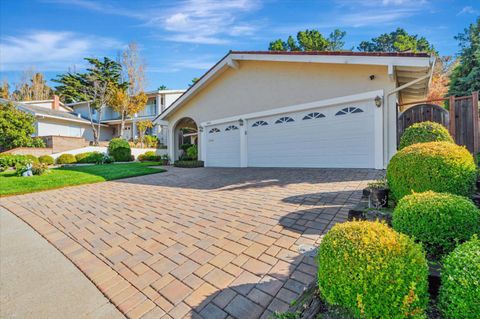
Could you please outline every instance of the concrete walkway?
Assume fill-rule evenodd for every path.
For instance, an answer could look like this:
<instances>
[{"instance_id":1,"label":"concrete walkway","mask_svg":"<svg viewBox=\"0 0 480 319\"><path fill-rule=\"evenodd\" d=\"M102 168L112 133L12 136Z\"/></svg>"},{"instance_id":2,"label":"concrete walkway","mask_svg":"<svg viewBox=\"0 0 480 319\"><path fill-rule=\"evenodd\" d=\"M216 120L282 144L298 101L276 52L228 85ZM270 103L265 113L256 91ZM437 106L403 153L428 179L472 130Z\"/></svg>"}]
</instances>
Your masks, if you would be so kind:
<instances>
[{"instance_id":1,"label":"concrete walkway","mask_svg":"<svg viewBox=\"0 0 480 319\"><path fill-rule=\"evenodd\" d=\"M0 318L125 318L122 314L107 300L91 281L86 278L72 263L42 237L22 221L5 209L0 208Z\"/></svg>"}]
</instances>

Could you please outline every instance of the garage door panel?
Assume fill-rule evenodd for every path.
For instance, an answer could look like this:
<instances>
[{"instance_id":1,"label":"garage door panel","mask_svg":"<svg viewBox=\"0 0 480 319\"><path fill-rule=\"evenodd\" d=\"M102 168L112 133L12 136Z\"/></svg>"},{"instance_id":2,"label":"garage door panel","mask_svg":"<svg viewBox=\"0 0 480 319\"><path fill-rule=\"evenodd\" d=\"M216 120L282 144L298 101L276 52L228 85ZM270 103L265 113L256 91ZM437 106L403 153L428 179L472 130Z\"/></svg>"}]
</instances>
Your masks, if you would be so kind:
<instances>
[{"instance_id":1,"label":"garage door panel","mask_svg":"<svg viewBox=\"0 0 480 319\"><path fill-rule=\"evenodd\" d=\"M206 166L213 167L240 167L240 137L238 125L235 125L231 123L226 124L206 127L207 137L206 152Z\"/></svg>"},{"instance_id":2,"label":"garage door panel","mask_svg":"<svg viewBox=\"0 0 480 319\"><path fill-rule=\"evenodd\" d=\"M372 111L367 107L346 107L331 107L312 111L291 113L256 119L248 121L247 154L248 166L271 167L374 167L374 128ZM302 119L308 114L314 112L322 113L325 117ZM275 122L282 118L290 118L294 121L277 124ZM252 127L256 121L263 121L269 124L264 126ZM335 115L339 113L344 115Z\"/></svg>"}]
</instances>

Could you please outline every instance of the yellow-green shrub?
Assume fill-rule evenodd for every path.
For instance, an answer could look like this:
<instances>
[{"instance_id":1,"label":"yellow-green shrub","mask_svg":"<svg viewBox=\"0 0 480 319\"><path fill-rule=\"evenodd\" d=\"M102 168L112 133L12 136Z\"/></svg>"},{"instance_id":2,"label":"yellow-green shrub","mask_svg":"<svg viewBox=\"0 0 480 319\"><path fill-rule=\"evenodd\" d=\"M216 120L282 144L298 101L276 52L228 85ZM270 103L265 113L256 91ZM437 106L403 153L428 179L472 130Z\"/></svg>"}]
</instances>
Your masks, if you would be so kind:
<instances>
[{"instance_id":1,"label":"yellow-green shrub","mask_svg":"<svg viewBox=\"0 0 480 319\"><path fill-rule=\"evenodd\" d=\"M45 164L49 165L53 165L54 163L54 158L48 155L43 155L38 157L39 162Z\"/></svg>"},{"instance_id":2,"label":"yellow-green shrub","mask_svg":"<svg viewBox=\"0 0 480 319\"><path fill-rule=\"evenodd\" d=\"M434 122L427 121L425 122L416 123L407 128L401 137L400 142L399 149L402 149L408 146L418 143L445 141L446 142L454 143L453 139L450 134L448 130L442 125Z\"/></svg>"},{"instance_id":3,"label":"yellow-green shrub","mask_svg":"<svg viewBox=\"0 0 480 319\"><path fill-rule=\"evenodd\" d=\"M441 275L441 285L439 295L439 306L445 318L452 319L478 319L480 315L480 241L475 235L471 240L460 245L449 255L444 260L443 269Z\"/></svg>"},{"instance_id":4,"label":"yellow-green shrub","mask_svg":"<svg viewBox=\"0 0 480 319\"><path fill-rule=\"evenodd\" d=\"M406 147L395 154L392 158L387 168L387 179L392 193L397 200L413 192L422 192L430 190L437 192L446 192L464 196L469 196L474 192L477 175L477 172L473 157L466 148L447 142L430 142L416 144Z\"/></svg>"},{"instance_id":5,"label":"yellow-green shrub","mask_svg":"<svg viewBox=\"0 0 480 319\"><path fill-rule=\"evenodd\" d=\"M428 301L427 286L428 268L426 258L421 246L408 237L393 230L386 225L378 222L357 221L344 223L335 225L324 237L320 246L317 258L318 262L318 282L320 293L329 304L343 307L350 311L355 318L397 318L422 317Z\"/></svg>"},{"instance_id":6,"label":"yellow-green shrub","mask_svg":"<svg viewBox=\"0 0 480 319\"><path fill-rule=\"evenodd\" d=\"M424 245L428 255L436 259L452 251L457 244L470 239L472 235L479 232L480 228L480 211L471 200L461 196L445 193L437 193L429 191L422 193L417 193L403 197L398 203L393 213L392 224L394 229L398 231L413 237Z\"/></svg>"},{"instance_id":7,"label":"yellow-green shrub","mask_svg":"<svg viewBox=\"0 0 480 319\"><path fill-rule=\"evenodd\" d=\"M59 164L69 164L76 163L76 159L74 155L70 154L62 154L56 159L56 163Z\"/></svg>"}]
</instances>

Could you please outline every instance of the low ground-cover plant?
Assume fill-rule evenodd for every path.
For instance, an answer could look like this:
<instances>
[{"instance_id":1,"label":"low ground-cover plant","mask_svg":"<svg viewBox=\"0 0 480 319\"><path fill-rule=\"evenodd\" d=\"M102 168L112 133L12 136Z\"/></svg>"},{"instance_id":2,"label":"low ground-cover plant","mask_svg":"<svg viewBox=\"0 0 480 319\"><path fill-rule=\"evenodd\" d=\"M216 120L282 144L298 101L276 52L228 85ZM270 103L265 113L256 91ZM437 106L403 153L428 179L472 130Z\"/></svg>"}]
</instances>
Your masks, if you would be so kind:
<instances>
[{"instance_id":1,"label":"low ground-cover plant","mask_svg":"<svg viewBox=\"0 0 480 319\"><path fill-rule=\"evenodd\" d=\"M460 245L449 255L444 260L444 264L441 276L441 284L439 296L439 306L445 318L452 319L478 319L480 314L480 240L475 235L471 240Z\"/></svg>"},{"instance_id":2,"label":"low ground-cover plant","mask_svg":"<svg viewBox=\"0 0 480 319\"><path fill-rule=\"evenodd\" d=\"M318 283L320 294L329 304L341 306L350 311L355 318L393 318L422 317L428 302L427 285L428 267L423 249L410 238L393 230L386 225L378 222L357 221L337 224L326 234L321 243L317 257L318 265Z\"/></svg>"},{"instance_id":3,"label":"low ground-cover plant","mask_svg":"<svg viewBox=\"0 0 480 319\"><path fill-rule=\"evenodd\" d=\"M76 161L78 163L87 163L102 164L104 155L102 153L96 152L87 152L83 153L80 153L75 155Z\"/></svg>"},{"instance_id":4,"label":"low ground-cover plant","mask_svg":"<svg viewBox=\"0 0 480 319\"><path fill-rule=\"evenodd\" d=\"M135 160L133 159L132 158L131 149L129 143L125 140L121 138L114 138L109 142L108 149L108 155L112 156L116 162L125 162Z\"/></svg>"},{"instance_id":5,"label":"low ground-cover plant","mask_svg":"<svg viewBox=\"0 0 480 319\"><path fill-rule=\"evenodd\" d=\"M454 141L447 129L443 125L433 122L428 121L424 122L416 123L406 129L401 138L400 141L399 149L402 149L408 146L418 143L433 142L438 141L436 142L442 141L454 143Z\"/></svg>"},{"instance_id":6,"label":"low ground-cover plant","mask_svg":"<svg viewBox=\"0 0 480 319\"><path fill-rule=\"evenodd\" d=\"M456 245L470 239L472 235L480 231L480 210L475 206L473 202L466 198L461 196L445 193L437 193L430 191L422 193L417 193L403 197L398 203L393 213L392 225L394 229L398 231L413 237L423 244L429 256L436 260L452 251Z\"/></svg>"},{"instance_id":7,"label":"low ground-cover plant","mask_svg":"<svg viewBox=\"0 0 480 319\"><path fill-rule=\"evenodd\" d=\"M193 168L202 167L204 166L204 162L203 161L193 160L178 160L174 162L174 166L176 167L189 168Z\"/></svg>"},{"instance_id":8,"label":"low ground-cover plant","mask_svg":"<svg viewBox=\"0 0 480 319\"><path fill-rule=\"evenodd\" d=\"M422 192L430 190L437 192L446 192L464 196L469 196L474 192L477 175L477 169L473 157L466 148L447 142L430 142L415 144L407 147L396 153L392 158L387 168L387 178L390 189L396 200L400 200L403 197L414 192Z\"/></svg>"},{"instance_id":9,"label":"low ground-cover plant","mask_svg":"<svg viewBox=\"0 0 480 319\"><path fill-rule=\"evenodd\" d=\"M59 164L72 164L76 163L76 159L74 155L70 154L62 154L56 159L56 163Z\"/></svg>"},{"instance_id":10,"label":"low ground-cover plant","mask_svg":"<svg viewBox=\"0 0 480 319\"><path fill-rule=\"evenodd\" d=\"M54 163L54 158L48 155L43 155L38 157L39 162L45 164L49 165L53 165Z\"/></svg>"}]
</instances>

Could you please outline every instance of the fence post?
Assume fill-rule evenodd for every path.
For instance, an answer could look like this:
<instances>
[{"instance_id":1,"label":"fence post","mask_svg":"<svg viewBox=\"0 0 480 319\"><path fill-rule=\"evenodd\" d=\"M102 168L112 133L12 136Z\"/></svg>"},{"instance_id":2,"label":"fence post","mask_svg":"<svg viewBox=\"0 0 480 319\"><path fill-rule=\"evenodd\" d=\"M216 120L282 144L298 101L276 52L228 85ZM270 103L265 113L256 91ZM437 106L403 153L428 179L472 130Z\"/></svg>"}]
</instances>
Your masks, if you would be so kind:
<instances>
[{"instance_id":1,"label":"fence post","mask_svg":"<svg viewBox=\"0 0 480 319\"><path fill-rule=\"evenodd\" d=\"M455 141L456 141L456 137L455 118L455 98L454 96L450 96L449 99L449 125L450 133Z\"/></svg>"},{"instance_id":2,"label":"fence post","mask_svg":"<svg viewBox=\"0 0 480 319\"><path fill-rule=\"evenodd\" d=\"M480 92L476 91L472 93L472 110L473 130L473 147L474 155L478 153L479 151L479 122L478 105L478 101L479 93Z\"/></svg>"}]
</instances>

